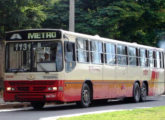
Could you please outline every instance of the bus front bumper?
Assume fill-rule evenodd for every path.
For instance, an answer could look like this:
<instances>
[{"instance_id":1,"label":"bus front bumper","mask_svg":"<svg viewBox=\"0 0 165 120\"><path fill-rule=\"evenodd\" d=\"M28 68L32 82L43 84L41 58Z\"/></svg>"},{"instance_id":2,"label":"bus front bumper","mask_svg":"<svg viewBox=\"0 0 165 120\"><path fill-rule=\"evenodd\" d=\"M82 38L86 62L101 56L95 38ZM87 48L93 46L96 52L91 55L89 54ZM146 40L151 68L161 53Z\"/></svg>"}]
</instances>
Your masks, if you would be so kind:
<instances>
[{"instance_id":1,"label":"bus front bumper","mask_svg":"<svg viewBox=\"0 0 165 120\"><path fill-rule=\"evenodd\" d=\"M15 93L5 92L4 95L4 101L7 102L24 102L39 101L51 102L54 101L64 101L63 92L46 93Z\"/></svg>"}]
</instances>

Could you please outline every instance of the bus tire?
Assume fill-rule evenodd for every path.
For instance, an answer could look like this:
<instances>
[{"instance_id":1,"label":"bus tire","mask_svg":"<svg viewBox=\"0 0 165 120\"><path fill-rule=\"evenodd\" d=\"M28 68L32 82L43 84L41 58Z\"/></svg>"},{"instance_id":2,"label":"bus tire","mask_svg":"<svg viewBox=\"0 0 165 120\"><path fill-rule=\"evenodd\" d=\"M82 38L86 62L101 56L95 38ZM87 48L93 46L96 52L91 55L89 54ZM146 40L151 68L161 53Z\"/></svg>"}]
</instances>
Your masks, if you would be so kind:
<instances>
[{"instance_id":1,"label":"bus tire","mask_svg":"<svg viewBox=\"0 0 165 120\"><path fill-rule=\"evenodd\" d=\"M36 102L31 102L31 106L35 109L37 110L42 109L45 104L45 102L40 102L36 101L38 102L34 101Z\"/></svg>"},{"instance_id":2,"label":"bus tire","mask_svg":"<svg viewBox=\"0 0 165 120\"><path fill-rule=\"evenodd\" d=\"M133 91L133 101L137 103L138 102L140 101L140 87L138 83L137 82L134 84Z\"/></svg>"},{"instance_id":3,"label":"bus tire","mask_svg":"<svg viewBox=\"0 0 165 120\"><path fill-rule=\"evenodd\" d=\"M82 88L81 95L81 101L76 103L79 105L79 106L84 108L89 107L89 106L91 102L91 92L90 94L91 91L89 86L87 85L89 84L84 83Z\"/></svg>"},{"instance_id":4,"label":"bus tire","mask_svg":"<svg viewBox=\"0 0 165 120\"><path fill-rule=\"evenodd\" d=\"M143 83L141 88L140 99L141 102L145 102L146 101L147 93L147 87L145 83Z\"/></svg>"}]
</instances>

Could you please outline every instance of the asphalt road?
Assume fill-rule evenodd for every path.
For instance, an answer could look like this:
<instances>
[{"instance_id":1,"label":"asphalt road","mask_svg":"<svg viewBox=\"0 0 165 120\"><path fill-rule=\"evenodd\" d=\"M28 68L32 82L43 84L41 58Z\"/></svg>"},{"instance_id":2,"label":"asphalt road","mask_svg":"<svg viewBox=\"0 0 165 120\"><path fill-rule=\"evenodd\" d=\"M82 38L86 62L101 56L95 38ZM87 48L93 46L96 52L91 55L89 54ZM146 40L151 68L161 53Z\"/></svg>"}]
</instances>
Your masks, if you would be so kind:
<instances>
[{"instance_id":1,"label":"asphalt road","mask_svg":"<svg viewBox=\"0 0 165 120\"><path fill-rule=\"evenodd\" d=\"M140 108L145 108L159 106L165 106L165 96L159 96L157 97L147 98L147 100L146 102L138 103L134 103L119 101L113 101L106 103L96 103L90 107L88 108L79 108L74 104L60 105L50 106L46 106L41 110L34 110L31 108L16 109L4 110L0 110L0 120L40 120L44 118L59 116L76 114L85 113L104 111L111 110L135 109Z\"/></svg>"}]
</instances>

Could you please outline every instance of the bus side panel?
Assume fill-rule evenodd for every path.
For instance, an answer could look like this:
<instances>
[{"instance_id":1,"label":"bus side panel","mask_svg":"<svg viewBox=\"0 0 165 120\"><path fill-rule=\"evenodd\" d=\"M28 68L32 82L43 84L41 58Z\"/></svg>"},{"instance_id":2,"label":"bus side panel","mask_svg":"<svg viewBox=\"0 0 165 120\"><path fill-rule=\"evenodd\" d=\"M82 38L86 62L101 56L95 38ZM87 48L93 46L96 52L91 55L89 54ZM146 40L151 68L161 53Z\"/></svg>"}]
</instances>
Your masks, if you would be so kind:
<instances>
[{"instance_id":1,"label":"bus side panel","mask_svg":"<svg viewBox=\"0 0 165 120\"><path fill-rule=\"evenodd\" d=\"M82 80L65 80L64 85L64 97L63 101L65 102L80 101L81 99L81 90L83 82Z\"/></svg>"},{"instance_id":2,"label":"bus side panel","mask_svg":"<svg viewBox=\"0 0 165 120\"><path fill-rule=\"evenodd\" d=\"M154 69L156 70L152 70L151 75L151 77L149 81L149 93L148 91L149 95L148 93L149 96L154 96L159 95L164 93L164 70L162 69Z\"/></svg>"},{"instance_id":3,"label":"bus side panel","mask_svg":"<svg viewBox=\"0 0 165 120\"><path fill-rule=\"evenodd\" d=\"M94 81L94 92L93 90L94 94L93 92L94 96L94 99L104 99L108 98L106 99L111 98L109 99L113 98L128 97L132 97L132 92L133 86L132 88L133 84L132 81L116 80L106 80L102 81Z\"/></svg>"},{"instance_id":4,"label":"bus side panel","mask_svg":"<svg viewBox=\"0 0 165 120\"><path fill-rule=\"evenodd\" d=\"M104 99L109 98L109 85L108 81L99 80L95 80L91 82L93 82L93 99Z\"/></svg>"},{"instance_id":5,"label":"bus side panel","mask_svg":"<svg viewBox=\"0 0 165 120\"><path fill-rule=\"evenodd\" d=\"M163 94L164 92L164 83L165 85L164 80L164 69L159 69L158 72L158 88L156 92L156 94Z\"/></svg>"}]
</instances>

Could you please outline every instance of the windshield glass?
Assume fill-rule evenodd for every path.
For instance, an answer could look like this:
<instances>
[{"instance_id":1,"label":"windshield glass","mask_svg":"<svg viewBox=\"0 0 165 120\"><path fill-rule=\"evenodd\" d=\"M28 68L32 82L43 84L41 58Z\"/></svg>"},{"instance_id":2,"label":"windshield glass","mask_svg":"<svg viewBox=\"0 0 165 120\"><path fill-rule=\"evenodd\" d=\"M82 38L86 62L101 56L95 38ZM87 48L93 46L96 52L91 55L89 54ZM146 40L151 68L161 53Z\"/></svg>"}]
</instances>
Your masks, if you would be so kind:
<instances>
[{"instance_id":1,"label":"windshield glass","mask_svg":"<svg viewBox=\"0 0 165 120\"><path fill-rule=\"evenodd\" d=\"M6 46L6 72L50 72L57 71L55 72L62 71L63 67L62 52L62 42L52 41L51 42L47 41L48 42L26 42L8 43Z\"/></svg>"}]
</instances>

